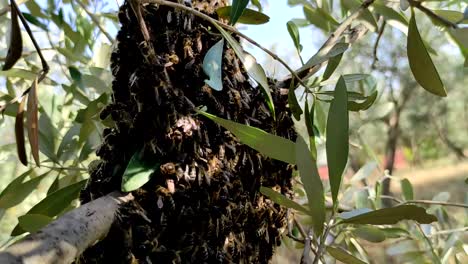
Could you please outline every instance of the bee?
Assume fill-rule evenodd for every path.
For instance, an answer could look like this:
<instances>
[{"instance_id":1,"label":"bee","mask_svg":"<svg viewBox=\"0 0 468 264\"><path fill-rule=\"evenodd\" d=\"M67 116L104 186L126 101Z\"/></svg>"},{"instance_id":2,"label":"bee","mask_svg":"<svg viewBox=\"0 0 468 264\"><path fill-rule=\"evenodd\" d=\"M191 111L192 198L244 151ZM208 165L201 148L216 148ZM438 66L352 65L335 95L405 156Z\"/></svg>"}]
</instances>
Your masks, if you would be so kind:
<instances>
[{"instance_id":1,"label":"bee","mask_svg":"<svg viewBox=\"0 0 468 264\"><path fill-rule=\"evenodd\" d=\"M166 175L172 175L176 173L176 166L171 161L160 166L160 170L161 174Z\"/></svg>"},{"instance_id":2,"label":"bee","mask_svg":"<svg viewBox=\"0 0 468 264\"><path fill-rule=\"evenodd\" d=\"M201 36L201 33L198 33L196 39L196 47L198 52L200 53L202 51L203 47Z\"/></svg>"},{"instance_id":3,"label":"bee","mask_svg":"<svg viewBox=\"0 0 468 264\"><path fill-rule=\"evenodd\" d=\"M185 38L184 41L183 50L184 48L184 59L190 58L194 58L194 53L192 47L193 43L191 39L187 38Z\"/></svg>"},{"instance_id":4,"label":"bee","mask_svg":"<svg viewBox=\"0 0 468 264\"><path fill-rule=\"evenodd\" d=\"M192 25L193 15L185 15L184 18L184 27L183 25L184 30L189 31L193 30L192 29Z\"/></svg>"}]
</instances>

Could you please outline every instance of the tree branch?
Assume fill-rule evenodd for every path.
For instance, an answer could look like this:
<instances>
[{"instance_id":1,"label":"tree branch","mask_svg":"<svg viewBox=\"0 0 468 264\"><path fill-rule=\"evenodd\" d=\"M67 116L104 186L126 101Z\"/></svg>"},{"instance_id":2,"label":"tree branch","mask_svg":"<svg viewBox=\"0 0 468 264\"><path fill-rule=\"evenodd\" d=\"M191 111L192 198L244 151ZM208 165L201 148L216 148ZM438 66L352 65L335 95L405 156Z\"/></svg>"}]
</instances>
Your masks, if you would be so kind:
<instances>
[{"instance_id":1,"label":"tree branch","mask_svg":"<svg viewBox=\"0 0 468 264\"><path fill-rule=\"evenodd\" d=\"M446 27L450 27L455 29L458 28L458 25L438 15L431 10L424 6L422 4L420 1L410 0L408 0L411 6L417 8L431 18L438 21Z\"/></svg>"},{"instance_id":2,"label":"tree branch","mask_svg":"<svg viewBox=\"0 0 468 264\"><path fill-rule=\"evenodd\" d=\"M343 21L329 37L316 54L317 55L327 54L339 40L346 30L352 23L356 19L372 4L376 1L374 0L365 0L356 10ZM320 70L320 68L324 66L327 62L320 63L308 68L306 67L302 67L296 71L294 76L300 76L302 80L309 78L311 76ZM280 83L286 83L290 81L291 77L289 76L284 80ZM353 38L350 42L354 42L359 36Z\"/></svg>"},{"instance_id":3,"label":"tree branch","mask_svg":"<svg viewBox=\"0 0 468 264\"><path fill-rule=\"evenodd\" d=\"M81 206L65 214L39 231L29 235L22 240L10 246L4 251L0 253L0 263L5 264L15 264L19 263L38 264L48 263L63 264L73 262L86 248L90 246L98 240L106 236L113 222L119 207L133 199L132 194L125 194L118 192L114 192Z\"/></svg>"},{"instance_id":4,"label":"tree branch","mask_svg":"<svg viewBox=\"0 0 468 264\"><path fill-rule=\"evenodd\" d=\"M112 44L114 40L112 36L103 28L99 20L83 3L79 0L76 1L80 6L87 14L96 25L99 29L106 37L110 42Z\"/></svg>"},{"instance_id":5,"label":"tree branch","mask_svg":"<svg viewBox=\"0 0 468 264\"><path fill-rule=\"evenodd\" d=\"M225 29L243 38L255 46L261 49L275 60L279 62L291 73L293 77L297 79L299 83L305 87L307 86L301 79L297 74L287 63L274 53L246 35L240 32L235 28L231 26L227 25L200 12L184 5L164 0L143 0L144 3L149 3L156 4L173 7L173 8L180 9L193 14L213 24L216 24Z\"/></svg>"}]
</instances>

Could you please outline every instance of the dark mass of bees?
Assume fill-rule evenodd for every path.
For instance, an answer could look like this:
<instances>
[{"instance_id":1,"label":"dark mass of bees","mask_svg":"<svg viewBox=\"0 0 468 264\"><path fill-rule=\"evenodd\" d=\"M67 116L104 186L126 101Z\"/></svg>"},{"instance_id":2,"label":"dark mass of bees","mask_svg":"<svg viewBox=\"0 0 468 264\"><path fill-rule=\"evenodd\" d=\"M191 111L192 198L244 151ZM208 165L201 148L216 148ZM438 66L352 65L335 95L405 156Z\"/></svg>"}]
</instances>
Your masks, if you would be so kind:
<instances>
[{"instance_id":1,"label":"dark mass of bees","mask_svg":"<svg viewBox=\"0 0 468 264\"><path fill-rule=\"evenodd\" d=\"M290 196L292 166L282 162L273 160L242 144L232 134L209 119L196 114L195 107L206 106L208 112L220 117L251 125L292 140L296 137L287 103L287 96L276 90L272 90L277 116L276 121L272 118L260 89L254 86L233 51L225 46L223 61L223 91L214 91L203 82L206 78L202 68L203 59L208 49L221 39L220 35L209 23L184 12L152 4L142 5L142 13L150 38L150 43L145 42L143 33L134 13L127 1L121 8L119 14L121 28L117 36L118 44L111 57L111 65L114 78L112 101L101 113L101 119L112 118L116 125L103 131L104 141L97 151L100 160L92 163L90 181L80 197L84 203L121 188L121 178L132 155L141 150L144 158L158 163L150 181L133 193L135 201L121 209L107 237L86 251L77 263L268 263L280 241L286 222L286 210L259 193L260 186L270 187ZM215 9L225 3L219 0L185 3L217 19Z\"/></svg>"}]
</instances>

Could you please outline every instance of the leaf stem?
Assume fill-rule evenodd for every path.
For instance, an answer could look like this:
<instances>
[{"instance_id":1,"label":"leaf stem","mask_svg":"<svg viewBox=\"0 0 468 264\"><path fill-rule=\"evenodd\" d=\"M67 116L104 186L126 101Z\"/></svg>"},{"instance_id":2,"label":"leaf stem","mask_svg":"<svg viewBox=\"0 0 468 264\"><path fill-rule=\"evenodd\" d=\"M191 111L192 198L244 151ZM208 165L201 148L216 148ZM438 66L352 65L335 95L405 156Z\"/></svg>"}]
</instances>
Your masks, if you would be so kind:
<instances>
[{"instance_id":1,"label":"leaf stem","mask_svg":"<svg viewBox=\"0 0 468 264\"><path fill-rule=\"evenodd\" d=\"M441 263L440 259L435 250L433 246L431 241L430 240L426 235L422 229L420 224L416 223L416 225L418 228L421 234L424 238L426 242L431 250L431 252L433 256L433 258L437 264L441 264Z\"/></svg>"}]
</instances>

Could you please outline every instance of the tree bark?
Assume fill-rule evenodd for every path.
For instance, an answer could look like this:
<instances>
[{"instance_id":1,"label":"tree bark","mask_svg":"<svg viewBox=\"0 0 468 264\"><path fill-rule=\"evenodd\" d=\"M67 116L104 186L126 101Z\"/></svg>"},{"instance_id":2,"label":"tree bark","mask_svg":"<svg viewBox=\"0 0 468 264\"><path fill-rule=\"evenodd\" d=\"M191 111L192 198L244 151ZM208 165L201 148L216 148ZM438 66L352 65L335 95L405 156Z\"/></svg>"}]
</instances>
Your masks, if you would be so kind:
<instances>
[{"instance_id":1,"label":"tree bark","mask_svg":"<svg viewBox=\"0 0 468 264\"><path fill-rule=\"evenodd\" d=\"M98 240L106 236L115 218L117 211L121 205L133 199L132 194L123 194L119 192L114 192L79 207L65 214L39 231L29 235L20 241L10 246L4 251L0 253L0 263L5 264L15 264L19 263L28 264L41 264L50 263L59 264L72 263L86 248L90 246Z\"/></svg>"}]
</instances>

